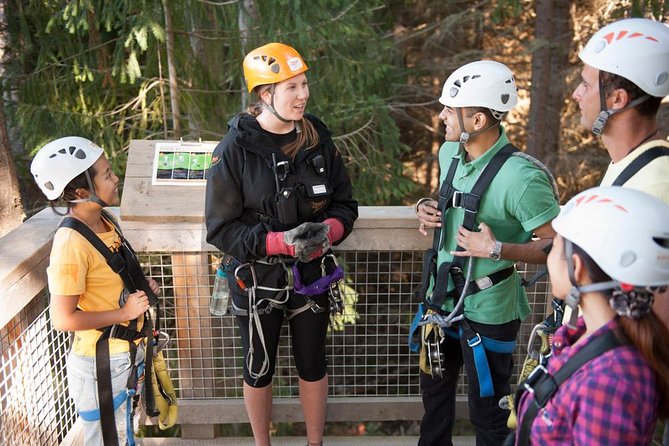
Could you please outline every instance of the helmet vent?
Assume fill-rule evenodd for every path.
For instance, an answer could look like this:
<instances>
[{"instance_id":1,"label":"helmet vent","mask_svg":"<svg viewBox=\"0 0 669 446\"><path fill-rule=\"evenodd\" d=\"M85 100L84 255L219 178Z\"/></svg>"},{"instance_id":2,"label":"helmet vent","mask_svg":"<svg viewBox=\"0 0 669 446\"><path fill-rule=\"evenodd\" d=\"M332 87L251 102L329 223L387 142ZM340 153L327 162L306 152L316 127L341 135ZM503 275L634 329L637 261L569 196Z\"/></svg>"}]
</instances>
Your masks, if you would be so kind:
<instances>
[{"instance_id":1,"label":"helmet vent","mask_svg":"<svg viewBox=\"0 0 669 446\"><path fill-rule=\"evenodd\" d=\"M659 86L664 84L667 80L669 78L669 74L666 72L662 72L658 74L655 81L655 85Z\"/></svg>"},{"instance_id":2,"label":"helmet vent","mask_svg":"<svg viewBox=\"0 0 669 446\"><path fill-rule=\"evenodd\" d=\"M83 150L79 149L78 148L74 154L74 156L78 159L82 159L80 160L86 159L86 154ZM74 147L70 147L70 149L74 149Z\"/></svg>"},{"instance_id":3,"label":"helmet vent","mask_svg":"<svg viewBox=\"0 0 669 446\"><path fill-rule=\"evenodd\" d=\"M65 154L66 154L66 149L63 148L63 149L58 150L58 153Z\"/></svg>"},{"instance_id":4,"label":"helmet vent","mask_svg":"<svg viewBox=\"0 0 669 446\"><path fill-rule=\"evenodd\" d=\"M501 99L502 104L507 104L510 98L510 95L506 94L502 94L500 99Z\"/></svg>"},{"instance_id":5,"label":"helmet vent","mask_svg":"<svg viewBox=\"0 0 669 446\"><path fill-rule=\"evenodd\" d=\"M474 75L470 78L473 80L482 77L479 75Z\"/></svg>"},{"instance_id":6,"label":"helmet vent","mask_svg":"<svg viewBox=\"0 0 669 446\"><path fill-rule=\"evenodd\" d=\"M458 86L456 87L460 87L463 85L460 82L460 80L456 80L455 82L454 80L454 85Z\"/></svg>"},{"instance_id":7,"label":"helmet vent","mask_svg":"<svg viewBox=\"0 0 669 446\"><path fill-rule=\"evenodd\" d=\"M468 75L463 78L463 83L468 81L470 79L470 75L469 77Z\"/></svg>"},{"instance_id":8,"label":"helmet vent","mask_svg":"<svg viewBox=\"0 0 669 446\"><path fill-rule=\"evenodd\" d=\"M620 266L624 267L628 267L634 263L637 259L637 257L635 253L631 251L627 251L622 254L622 255L620 259Z\"/></svg>"},{"instance_id":9,"label":"helmet vent","mask_svg":"<svg viewBox=\"0 0 669 446\"><path fill-rule=\"evenodd\" d=\"M54 191L54 187L52 183L50 182L45 182L43 186L47 189L52 191L53 189Z\"/></svg>"},{"instance_id":10,"label":"helmet vent","mask_svg":"<svg viewBox=\"0 0 669 446\"><path fill-rule=\"evenodd\" d=\"M49 157L50 159L55 157L58 155L55 153L51 154Z\"/></svg>"},{"instance_id":11,"label":"helmet vent","mask_svg":"<svg viewBox=\"0 0 669 446\"><path fill-rule=\"evenodd\" d=\"M667 238L653 237L653 241L658 245L664 248L669 248L669 238Z\"/></svg>"},{"instance_id":12,"label":"helmet vent","mask_svg":"<svg viewBox=\"0 0 669 446\"><path fill-rule=\"evenodd\" d=\"M457 88L453 87L451 87L450 91L449 89L449 94L451 98L455 97L458 93L459 90Z\"/></svg>"}]
</instances>

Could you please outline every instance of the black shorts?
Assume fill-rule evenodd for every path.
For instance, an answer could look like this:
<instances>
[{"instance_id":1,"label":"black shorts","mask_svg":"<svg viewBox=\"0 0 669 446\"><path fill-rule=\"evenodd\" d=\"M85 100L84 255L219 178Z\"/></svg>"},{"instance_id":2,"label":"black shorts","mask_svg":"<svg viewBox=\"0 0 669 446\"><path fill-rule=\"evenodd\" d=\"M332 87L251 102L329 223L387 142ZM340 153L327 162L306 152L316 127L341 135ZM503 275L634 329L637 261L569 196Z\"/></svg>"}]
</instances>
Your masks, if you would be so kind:
<instances>
[{"instance_id":1,"label":"black shorts","mask_svg":"<svg viewBox=\"0 0 669 446\"><path fill-rule=\"evenodd\" d=\"M295 361L299 378L311 382L321 380L327 374L327 365L325 344L329 318L327 293L310 298L327 311L315 314L311 309L307 309L289 319L290 331L293 357ZM266 364L267 372L260 377L251 377L247 356L249 351L249 316L236 316L243 343L244 363L243 374L245 382L252 387L265 387L271 383L275 368L277 351L281 329L286 312L275 308L268 314L260 311L259 318L264 340L264 349L259 334L258 327L253 326L253 352L251 364L251 369L256 376ZM291 291L287 304L288 310L294 310L305 305L307 301L304 296L298 295ZM233 293L232 297L236 308L248 310L248 296L240 294ZM284 300L286 296L282 292L277 295L277 300Z\"/></svg>"}]
</instances>

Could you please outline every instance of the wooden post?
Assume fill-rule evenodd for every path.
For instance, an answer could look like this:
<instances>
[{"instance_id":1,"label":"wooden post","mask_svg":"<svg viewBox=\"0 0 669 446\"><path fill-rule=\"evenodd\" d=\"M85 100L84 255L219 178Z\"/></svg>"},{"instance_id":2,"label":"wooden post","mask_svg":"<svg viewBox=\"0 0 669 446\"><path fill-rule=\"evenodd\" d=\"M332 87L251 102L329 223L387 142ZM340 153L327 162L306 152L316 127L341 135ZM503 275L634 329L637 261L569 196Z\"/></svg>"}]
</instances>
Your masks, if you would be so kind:
<instances>
[{"instance_id":1,"label":"wooden post","mask_svg":"<svg viewBox=\"0 0 669 446\"><path fill-rule=\"evenodd\" d=\"M211 320L208 309L208 299L210 294L209 273L209 255L200 253L174 253L172 257L175 311L178 352L180 398L209 398L214 396L214 353L212 349L212 339ZM196 425L182 424L182 437L187 438L215 438L215 425L194 424Z\"/></svg>"}]
</instances>

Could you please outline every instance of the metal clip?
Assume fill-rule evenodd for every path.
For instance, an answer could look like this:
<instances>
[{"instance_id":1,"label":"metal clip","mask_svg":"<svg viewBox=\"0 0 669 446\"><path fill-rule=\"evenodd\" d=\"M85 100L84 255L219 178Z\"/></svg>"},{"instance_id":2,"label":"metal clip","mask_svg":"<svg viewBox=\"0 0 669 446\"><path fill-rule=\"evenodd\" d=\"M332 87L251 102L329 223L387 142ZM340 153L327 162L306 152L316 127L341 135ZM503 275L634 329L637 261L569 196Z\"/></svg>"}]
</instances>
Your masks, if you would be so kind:
<instances>
[{"instance_id":1,"label":"metal clip","mask_svg":"<svg viewBox=\"0 0 669 446\"><path fill-rule=\"evenodd\" d=\"M344 309L343 293L340 287L342 280L340 279L330 283L328 292L329 310L331 314L341 314ZM326 259L330 258L334 265L335 269L339 267L337 259L334 254L327 254L321 261L321 269L322 277L327 276L326 265Z\"/></svg>"},{"instance_id":2,"label":"metal clip","mask_svg":"<svg viewBox=\"0 0 669 446\"><path fill-rule=\"evenodd\" d=\"M434 326L432 332L432 340L426 340L427 355L430 371L433 378L443 378L443 355L441 351L441 340L442 342L441 330L438 326Z\"/></svg>"}]
</instances>

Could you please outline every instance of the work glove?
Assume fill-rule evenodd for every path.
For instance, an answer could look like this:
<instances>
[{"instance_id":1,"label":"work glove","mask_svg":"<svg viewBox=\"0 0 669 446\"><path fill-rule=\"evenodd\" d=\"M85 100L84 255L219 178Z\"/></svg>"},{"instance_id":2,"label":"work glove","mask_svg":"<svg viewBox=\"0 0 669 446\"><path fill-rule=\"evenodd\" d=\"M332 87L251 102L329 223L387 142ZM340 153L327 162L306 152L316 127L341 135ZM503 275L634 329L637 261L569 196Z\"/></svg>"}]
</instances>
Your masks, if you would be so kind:
<instances>
[{"instance_id":1,"label":"work glove","mask_svg":"<svg viewBox=\"0 0 669 446\"><path fill-rule=\"evenodd\" d=\"M308 262L321 256L330 246L330 241L327 235L330 230L330 226L324 223L306 222L289 231L277 232L269 232L266 237L266 252L268 256L275 255L286 255L296 258L302 262Z\"/></svg>"},{"instance_id":2,"label":"work glove","mask_svg":"<svg viewBox=\"0 0 669 446\"><path fill-rule=\"evenodd\" d=\"M345 230L343 223L337 218L332 217L327 219L322 222L329 226L330 230L327 232L327 236L331 246L332 245L341 240L344 234Z\"/></svg>"},{"instance_id":3,"label":"work glove","mask_svg":"<svg viewBox=\"0 0 669 446\"><path fill-rule=\"evenodd\" d=\"M159 412L158 418L160 430L165 430L175 425L178 417L177 397L168 371L162 351L159 351L153 358L152 364L151 379L156 406Z\"/></svg>"}]
</instances>

